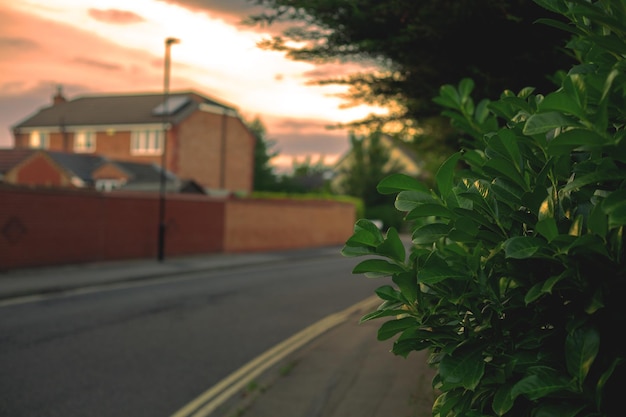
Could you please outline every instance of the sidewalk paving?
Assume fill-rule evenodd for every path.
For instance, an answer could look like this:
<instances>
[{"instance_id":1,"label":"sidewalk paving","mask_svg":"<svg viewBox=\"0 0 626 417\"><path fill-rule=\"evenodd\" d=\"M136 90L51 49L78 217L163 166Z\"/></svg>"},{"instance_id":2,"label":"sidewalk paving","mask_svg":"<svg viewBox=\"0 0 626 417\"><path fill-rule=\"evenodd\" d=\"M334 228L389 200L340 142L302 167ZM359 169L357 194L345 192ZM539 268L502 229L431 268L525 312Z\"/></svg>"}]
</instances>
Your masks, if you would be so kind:
<instances>
[{"instance_id":1,"label":"sidewalk paving","mask_svg":"<svg viewBox=\"0 0 626 417\"><path fill-rule=\"evenodd\" d=\"M382 321L375 321L359 324L358 320L367 311L355 311L347 320L335 326L285 358L251 381L246 389L231 398L207 417L426 417L431 416L431 409L435 396L431 383L434 371L426 365L426 352L412 352L407 359L390 354L392 340L381 342L376 339L376 332ZM0 306L43 295L176 274L181 274L277 261L297 257L323 257L337 254L341 247L320 248L264 253L238 254L217 254L166 259L161 262L154 260L134 260L39 268L0 272Z\"/></svg>"}]
</instances>

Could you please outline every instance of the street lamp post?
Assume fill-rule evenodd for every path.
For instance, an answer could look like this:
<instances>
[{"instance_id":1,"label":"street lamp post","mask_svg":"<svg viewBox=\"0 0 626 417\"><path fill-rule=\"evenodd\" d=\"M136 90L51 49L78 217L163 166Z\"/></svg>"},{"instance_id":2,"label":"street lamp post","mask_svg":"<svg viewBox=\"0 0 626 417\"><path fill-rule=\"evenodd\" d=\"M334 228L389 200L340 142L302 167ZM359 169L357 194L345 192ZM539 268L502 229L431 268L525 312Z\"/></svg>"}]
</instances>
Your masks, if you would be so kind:
<instances>
[{"instance_id":1,"label":"street lamp post","mask_svg":"<svg viewBox=\"0 0 626 417\"><path fill-rule=\"evenodd\" d=\"M172 45L180 42L177 38L165 38L164 82L163 120L162 154L161 159L160 186L159 203L158 247L157 257L158 261L163 261L164 257L165 237L166 233L165 214L166 175L166 170L167 132L169 117L169 111L168 107L169 91L170 55L170 49Z\"/></svg>"}]
</instances>

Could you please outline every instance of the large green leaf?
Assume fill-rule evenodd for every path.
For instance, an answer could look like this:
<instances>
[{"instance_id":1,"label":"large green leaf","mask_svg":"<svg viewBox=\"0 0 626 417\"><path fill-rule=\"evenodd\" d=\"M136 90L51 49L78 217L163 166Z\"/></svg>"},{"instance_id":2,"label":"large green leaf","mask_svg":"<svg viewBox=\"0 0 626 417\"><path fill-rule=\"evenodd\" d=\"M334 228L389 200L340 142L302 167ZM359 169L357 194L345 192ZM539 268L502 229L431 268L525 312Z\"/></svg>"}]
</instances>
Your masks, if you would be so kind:
<instances>
[{"instance_id":1,"label":"large green leaf","mask_svg":"<svg viewBox=\"0 0 626 417\"><path fill-rule=\"evenodd\" d=\"M571 391L570 382L568 378L552 373L545 373L547 374L538 375L534 374L526 377L516 383L511 391L511 395L513 399L517 398L518 396L522 395L533 401L546 397L553 393L561 391Z\"/></svg>"},{"instance_id":2,"label":"large green leaf","mask_svg":"<svg viewBox=\"0 0 626 417\"><path fill-rule=\"evenodd\" d=\"M425 185L416 179L405 174L398 173L388 176L381 180L377 186L378 192L382 194L392 194L407 190L427 192L429 191Z\"/></svg>"},{"instance_id":3,"label":"large green leaf","mask_svg":"<svg viewBox=\"0 0 626 417\"><path fill-rule=\"evenodd\" d=\"M354 268L352 272L354 274L365 274L371 277L386 276L405 271L402 267L384 260L380 259L368 259L357 264Z\"/></svg>"},{"instance_id":4,"label":"large green leaf","mask_svg":"<svg viewBox=\"0 0 626 417\"><path fill-rule=\"evenodd\" d=\"M360 219L355 223L354 230L354 234L347 240L346 245L349 246L364 246L375 247L383 242L383 236L380 230L372 221L365 219Z\"/></svg>"},{"instance_id":5,"label":"large green leaf","mask_svg":"<svg viewBox=\"0 0 626 417\"><path fill-rule=\"evenodd\" d=\"M622 170L615 169L611 170L603 170L596 172L587 173L576 177L565 185L559 192L561 194L570 192L581 188L588 185L604 182L624 180L626 179L626 173Z\"/></svg>"},{"instance_id":6,"label":"large green leaf","mask_svg":"<svg viewBox=\"0 0 626 417\"><path fill-rule=\"evenodd\" d=\"M567 272L548 278L546 281L537 283L529 290L525 296L524 300L526 305L527 305L541 297L542 295L551 293L553 288L556 284L562 280L567 278Z\"/></svg>"},{"instance_id":7,"label":"large green leaf","mask_svg":"<svg viewBox=\"0 0 626 417\"><path fill-rule=\"evenodd\" d=\"M437 172L436 177L436 181L438 189L440 194L444 199L451 194L454 186L454 176L457 164L462 155L459 151L448 158L442 165Z\"/></svg>"},{"instance_id":8,"label":"large green leaf","mask_svg":"<svg viewBox=\"0 0 626 417\"><path fill-rule=\"evenodd\" d=\"M406 317L408 318L404 318L388 321L383 323L379 329L377 334L378 340L387 340L392 337L399 333L404 331L409 328L417 326L417 323L414 318Z\"/></svg>"},{"instance_id":9,"label":"large green leaf","mask_svg":"<svg viewBox=\"0 0 626 417\"><path fill-rule=\"evenodd\" d=\"M549 111L555 111L572 115L580 119L585 119L585 112L577 98L567 94L564 90L560 90L549 94L544 98L538 107L538 111L544 112Z\"/></svg>"},{"instance_id":10,"label":"large green leaf","mask_svg":"<svg viewBox=\"0 0 626 417\"><path fill-rule=\"evenodd\" d=\"M341 255L347 257L355 257L368 255L375 254L375 249L370 246L352 246L344 245L341 251Z\"/></svg>"},{"instance_id":11,"label":"large green leaf","mask_svg":"<svg viewBox=\"0 0 626 417\"><path fill-rule=\"evenodd\" d=\"M497 227L493 222L493 217L488 218L483 215L477 211L467 209L459 208L454 209L454 213L462 217L470 219L479 224L487 228L495 233L500 233L500 231Z\"/></svg>"},{"instance_id":12,"label":"large green leaf","mask_svg":"<svg viewBox=\"0 0 626 417\"><path fill-rule=\"evenodd\" d=\"M407 271L407 272L395 274L393 275L392 280L398 287L402 295L407 301L408 303L412 304L416 301L419 288L415 271Z\"/></svg>"},{"instance_id":13,"label":"large green leaf","mask_svg":"<svg viewBox=\"0 0 626 417\"><path fill-rule=\"evenodd\" d=\"M461 103L463 103L470 99L471 93L473 90L475 85L473 80L469 78L465 78L460 81L458 90Z\"/></svg>"},{"instance_id":14,"label":"large green leaf","mask_svg":"<svg viewBox=\"0 0 626 417\"><path fill-rule=\"evenodd\" d=\"M587 221L587 225L591 232L603 237L605 236L608 230L608 216L602 209L601 204L596 204L592 209Z\"/></svg>"},{"instance_id":15,"label":"large green leaf","mask_svg":"<svg viewBox=\"0 0 626 417\"><path fill-rule=\"evenodd\" d=\"M457 349L453 354L444 356L439 365L439 373L443 383L447 389L451 389L459 387L470 390L474 390L480 382L485 372L485 363L482 356L482 351L479 349L472 351L465 349Z\"/></svg>"},{"instance_id":16,"label":"large green leaf","mask_svg":"<svg viewBox=\"0 0 626 417\"><path fill-rule=\"evenodd\" d=\"M508 412L513 406L514 402L511 395L512 384L505 384L500 386L495 393L492 405L493 410L497 416L502 416Z\"/></svg>"},{"instance_id":17,"label":"large green leaf","mask_svg":"<svg viewBox=\"0 0 626 417\"><path fill-rule=\"evenodd\" d=\"M503 159L490 159L485 163L484 168L486 172L488 171L494 175L494 177L504 176L508 180L514 183L518 186L525 191L529 191L529 186L521 172L517 170L515 166L510 162Z\"/></svg>"},{"instance_id":18,"label":"large green leaf","mask_svg":"<svg viewBox=\"0 0 626 417\"><path fill-rule=\"evenodd\" d=\"M388 231L384 240L376 249L376 253L382 256L385 256L396 261L401 263L405 261L406 255L406 249L403 244L396 229L391 226Z\"/></svg>"},{"instance_id":19,"label":"large green leaf","mask_svg":"<svg viewBox=\"0 0 626 417\"><path fill-rule=\"evenodd\" d=\"M522 168L522 159L519 147L520 138L517 137L513 131L506 129L501 129L497 134L490 137L487 142L489 146L509 161L515 165L516 170L520 171Z\"/></svg>"},{"instance_id":20,"label":"large green leaf","mask_svg":"<svg viewBox=\"0 0 626 417\"><path fill-rule=\"evenodd\" d=\"M537 113L530 116L526 122L523 129L523 133L530 136L538 134L543 134L558 128L571 127L576 127L580 126L576 121L571 118L565 116L559 112L546 112L544 113Z\"/></svg>"},{"instance_id":21,"label":"large green leaf","mask_svg":"<svg viewBox=\"0 0 626 417\"><path fill-rule=\"evenodd\" d=\"M561 133L548 142L547 151L549 155L557 156L558 155L569 154L572 150L580 148L587 149L591 149L598 148L607 144L608 142L606 138L593 131L586 129L570 129Z\"/></svg>"},{"instance_id":22,"label":"large green leaf","mask_svg":"<svg viewBox=\"0 0 626 417\"><path fill-rule=\"evenodd\" d=\"M376 294L383 300L391 302L401 302L400 293L395 288L390 285L383 285L375 290Z\"/></svg>"},{"instance_id":23,"label":"large green leaf","mask_svg":"<svg viewBox=\"0 0 626 417\"><path fill-rule=\"evenodd\" d=\"M402 191L397 195L395 203L395 207L400 211L405 212L409 212L414 209L420 205L428 203L435 204L439 204L439 202L430 192L418 191Z\"/></svg>"},{"instance_id":24,"label":"large green leaf","mask_svg":"<svg viewBox=\"0 0 626 417\"><path fill-rule=\"evenodd\" d=\"M506 257L516 259L523 259L530 258L538 252L542 248L546 247L546 243L542 239L530 236L518 236L509 239L503 243Z\"/></svg>"},{"instance_id":25,"label":"large green leaf","mask_svg":"<svg viewBox=\"0 0 626 417\"><path fill-rule=\"evenodd\" d=\"M565 357L568 371L576 380L581 388L598 354L600 346L600 336L598 331L594 327L588 326L584 326L575 329L567 334L566 338L565 353Z\"/></svg>"},{"instance_id":26,"label":"large green leaf","mask_svg":"<svg viewBox=\"0 0 626 417\"><path fill-rule=\"evenodd\" d=\"M621 225L626 225L626 189L621 189L612 193L601 202L602 210L608 217L609 227L613 228L623 226Z\"/></svg>"},{"instance_id":27,"label":"large green leaf","mask_svg":"<svg viewBox=\"0 0 626 417\"><path fill-rule=\"evenodd\" d=\"M406 220L413 220L425 217L435 217L446 218L448 219L454 216L452 212L446 207L440 204L426 203L417 206L410 211L406 216Z\"/></svg>"},{"instance_id":28,"label":"large green leaf","mask_svg":"<svg viewBox=\"0 0 626 417\"><path fill-rule=\"evenodd\" d=\"M393 345L391 351L394 355L399 356L405 358L412 352L428 349L430 345L430 341L426 339L407 339L403 340L396 340Z\"/></svg>"},{"instance_id":29,"label":"large green leaf","mask_svg":"<svg viewBox=\"0 0 626 417\"><path fill-rule=\"evenodd\" d=\"M546 217L536 223L535 228L537 232L545 238L546 238L548 242L555 238L559 234L558 229L556 221L553 217Z\"/></svg>"},{"instance_id":30,"label":"large green leaf","mask_svg":"<svg viewBox=\"0 0 626 417\"><path fill-rule=\"evenodd\" d=\"M445 85L440 87L439 96L433 98L433 101L443 106L455 109L459 109L461 106L461 101L458 93L455 87L451 85Z\"/></svg>"},{"instance_id":31,"label":"large green leaf","mask_svg":"<svg viewBox=\"0 0 626 417\"><path fill-rule=\"evenodd\" d=\"M412 242L415 244L429 244L447 235L451 229L450 225L442 223L433 223L422 226L415 230L412 236Z\"/></svg>"},{"instance_id":32,"label":"large green leaf","mask_svg":"<svg viewBox=\"0 0 626 417\"><path fill-rule=\"evenodd\" d=\"M495 197L498 201L509 204L511 206L519 206L522 200L521 197L524 192L524 188L517 185L510 181L503 178L494 178L491 184L491 188L495 195Z\"/></svg>"}]
</instances>

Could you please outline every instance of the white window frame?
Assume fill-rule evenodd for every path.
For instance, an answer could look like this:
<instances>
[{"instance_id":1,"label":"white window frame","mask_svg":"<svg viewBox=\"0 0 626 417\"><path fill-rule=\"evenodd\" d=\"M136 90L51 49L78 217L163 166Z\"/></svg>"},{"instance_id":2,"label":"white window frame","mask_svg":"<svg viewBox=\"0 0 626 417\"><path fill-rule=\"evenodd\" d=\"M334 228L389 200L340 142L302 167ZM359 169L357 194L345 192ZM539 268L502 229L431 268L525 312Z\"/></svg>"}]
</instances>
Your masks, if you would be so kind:
<instances>
[{"instance_id":1,"label":"white window frame","mask_svg":"<svg viewBox=\"0 0 626 417\"><path fill-rule=\"evenodd\" d=\"M141 130L134 130L131 134L131 154L140 155L160 155L163 151L163 129L143 129Z\"/></svg>"},{"instance_id":2,"label":"white window frame","mask_svg":"<svg viewBox=\"0 0 626 417\"><path fill-rule=\"evenodd\" d=\"M91 153L95 152L96 146L96 132L87 130L82 130L74 133L74 151L78 153Z\"/></svg>"},{"instance_id":3,"label":"white window frame","mask_svg":"<svg viewBox=\"0 0 626 417\"><path fill-rule=\"evenodd\" d=\"M29 139L29 147L37 149L49 149L49 133L45 132L35 130L35 131L30 132Z\"/></svg>"},{"instance_id":4,"label":"white window frame","mask_svg":"<svg viewBox=\"0 0 626 417\"><path fill-rule=\"evenodd\" d=\"M99 179L95 181L95 187L97 191L109 192L122 187L125 182L124 180L114 179Z\"/></svg>"}]
</instances>

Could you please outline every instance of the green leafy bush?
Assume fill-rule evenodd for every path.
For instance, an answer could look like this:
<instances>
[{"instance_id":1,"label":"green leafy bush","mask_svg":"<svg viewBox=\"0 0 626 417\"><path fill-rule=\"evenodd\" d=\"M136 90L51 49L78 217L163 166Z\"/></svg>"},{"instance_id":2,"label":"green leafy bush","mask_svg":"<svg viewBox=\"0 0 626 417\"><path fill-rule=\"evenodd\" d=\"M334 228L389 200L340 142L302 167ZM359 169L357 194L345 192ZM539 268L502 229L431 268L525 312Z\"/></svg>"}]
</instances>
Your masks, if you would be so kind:
<instances>
[{"instance_id":1,"label":"green leafy bush","mask_svg":"<svg viewBox=\"0 0 626 417\"><path fill-rule=\"evenodd\" d=\"M346 256L368 256L352 272L370 277L391 277L391 282L375 291L384 302L361 320L387 319L378 330L378 340L395 339L392 353L407 357L412 351L429 350L429 361L437 372L432 385L441 393L433 406L434 417L469 416L626 416L620 397L626 384L626 343L622 334L626 326L626 316L621 305L626 288L624 229L626 222L626 63L626 0L585 1L536 0L542 7L566 17L570 23L547 19L542 22L573 33L568 47L581 63L558 75L560 88L542 96L529 87L516 94L506 90L497 102L472 100L473 82L468 79L442 87L436 101L465 135L465 147L446 161L437 172L434 190L405 175L391 175L378 184L379 193L396 195L395 206L412 224L412 245L406 249L394 227L383 233L367 220L359 220L341 252Z\"/></svg>"},{"instance_id":2,"label":"green leafy bush","mask_svg":"<svg viewBox=\"0 0 626 417\"><path fill-rule=\"evenodd\" d=\"M382 229L386 230L391 227L393 227L397 230L403 230L404 228L403 214L399 212L391 205L377 205L370 207L365 207L365 218L373 220L376 219L382 221L383 225Z\"/></svg>"}]
</instances>

